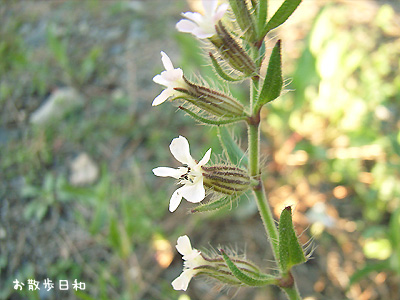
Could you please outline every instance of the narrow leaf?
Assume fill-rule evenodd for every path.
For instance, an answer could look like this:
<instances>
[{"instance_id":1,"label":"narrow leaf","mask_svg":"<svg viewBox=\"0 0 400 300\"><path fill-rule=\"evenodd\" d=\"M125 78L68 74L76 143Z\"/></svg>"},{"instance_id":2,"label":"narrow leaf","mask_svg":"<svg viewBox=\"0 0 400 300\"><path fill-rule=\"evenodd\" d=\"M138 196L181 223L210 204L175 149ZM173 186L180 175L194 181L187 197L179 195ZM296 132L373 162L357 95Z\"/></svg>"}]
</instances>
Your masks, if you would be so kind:
<instances>
[{"instance_id":1,"label":"narrow leaf","mask_svg":"<svg viewBox=\"0 0 400 300\"><path fill-rule=\"evenodd\" d=\"M232 82L241 81L245 79L245 76L235 77L237 78L232 77L225 72L220 65L212 53L210 51L209 55L210 57L215 70L220 77L225 80L228 81Z\"/></svg>"},{"instance_id":2,"label":"narrow leaf","mask_svg":"<svg viewBox=\"0 0 400 300\"><path fill-rule=\"evenodd\" d=\"M296 9L299 5L301 2L301 0L285 0L284 2L271 18L265 27L263 32L263 36L264 36L271 30L279 26L285 22Z\"/></svg>"},{"instance_id":3,"label":"narrow leaf","mask_svg":"<svg viewBox=\"0 0 400 300\"><path fill-rule=\"evenodd\" d=\"M223 147L232 163L237 166L247 166L248 164L248 158L233 139L231 135L226 127L218 127L218 134L222 147Z\"/></svg>"},{"instance_id":4,"label":"narrow leaf","mask_svg":"<svg viewBox=\"0 0 400 300\"><path fill-rule=\"evenodd\" d=\"M282 71L281 52L281 40L278 40L272 51L270 58L266 75L263 84L259 97L257 104L257 108L259 108L263 105L275 99L280 95L283 85Z\"/></svg>"},{"instance_id":5,"label":"narrow leaf","mask_svg":"<svg viewBox=\"0 0 400 300\"><path fill-rule=\"evenodd\" d=\"M224 250L220 249L220 251L224 259L226 264L234 276L243 283L250 286L262 286L270 284L278 284L278 279L271 275L262 274L264 275L262 279L260 278L254 278L242 272L232 261L225 252Z\"/></svg>"},{"instance_id":6,"label":"narrow leaf","mask_svg":"<svg viewBox=\"0 0 400 300\"><path fill-rule=\"evenodd\" d=\"M266 0L264 1L258 1L257 12L256 10L257 20L257 32L260 33L258 34L263 33L263 29L265 28L267 20L268 10L268 1ZM259 40L263 39L265 35L266 34L258 36Z\"/></svg>"},{"instance_id":7,"label":"narrow leaf","mask_svg":"<svg viewBox=\"0 0 400 300\"><path fill-rule=\"evenodd\" d=\"M302 248L300 244L296 235L292 221L292 214L291 207L289 206L282 211L279 222L279 263L281 268L284 272L288 272L292 266L303 263L307 261Z\"/></svg>"}]
</instances>

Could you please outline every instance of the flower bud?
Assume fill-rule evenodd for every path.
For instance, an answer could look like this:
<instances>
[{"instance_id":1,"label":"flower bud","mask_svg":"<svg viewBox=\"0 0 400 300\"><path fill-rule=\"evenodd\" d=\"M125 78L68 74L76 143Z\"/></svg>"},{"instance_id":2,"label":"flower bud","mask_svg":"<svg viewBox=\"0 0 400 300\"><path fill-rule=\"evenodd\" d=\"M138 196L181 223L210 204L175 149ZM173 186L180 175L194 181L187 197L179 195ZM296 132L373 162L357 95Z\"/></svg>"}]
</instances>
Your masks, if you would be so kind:
<instances>
[{"instance_id":1,"label":"flower bud","mask_svg":"<svg viewBox=\"0 0 400 300\"><path fill-rule=\"evenodd\" d=\"M244 110L243 105L233 98L220 92L211 89L207 87L194 84L189 81L184 77L183 78L187 86L186 88L175 88L175 90L184 94L181 98L187 101L197 107L215 116L220 117L238 117L244 115Z\"/></svg>"},{"instance_id":2,"label":"flower bud","mask_svg":"<svg viewBox=\"0 0 400 300\"><path fill-rule=\"evenodd\" d=\"M240 194L247 190L250 186L250 178L248 174L245 170L233 166L219 165L213 166L202 166L203 174L203 182L204 186L214 190L214 191L229 195Z\"/></svg>"},{"instance_id":3,"label":"flower bud","mask_svg":"<svg viewBox=\"0 0 400 300\"><path fill-rule=\"evenodd\" d=\"M209 38L211 42L217 49L220 54L234 69L243 73L248 76L252 76L257 74L257 69L255 64L253 61L243 49L229 33L222 24L222 22L220 22L215 26L217 34Z\"/></svg>"}]
</instances>

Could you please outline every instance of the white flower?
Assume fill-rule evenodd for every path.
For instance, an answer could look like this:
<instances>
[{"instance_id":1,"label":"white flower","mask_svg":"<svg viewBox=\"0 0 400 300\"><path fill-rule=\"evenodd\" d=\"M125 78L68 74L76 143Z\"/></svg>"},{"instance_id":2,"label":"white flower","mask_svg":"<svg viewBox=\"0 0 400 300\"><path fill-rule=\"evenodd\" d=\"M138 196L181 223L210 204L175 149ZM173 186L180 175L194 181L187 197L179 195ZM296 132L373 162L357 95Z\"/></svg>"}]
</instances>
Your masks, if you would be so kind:
<instances>
[{"instance_id":1,"label":"white flower","mask_svg":"<svg viewBox=\"0 0 400 300\"><path fill-rule=\"evenodd\" d=\"M183 72L181 68L174 69L173 65L170 59L167 54L162 51L161 50L162 62L164 66L165 70L161 74L157 75L152 80L158 84L168 87L162 91L160 95L155 98L152 104L154 107L164 102L175 93L177 93L173 88L180 87L186 87L186 84L183 79Z\"/></svg>"},{"instance_id":2,"label":"white flower","mask_svg":"<svg viewBox=\"0 0 400 300\"><path fill-rule=\"evenodd\" d=\"M176 24L176 28L180 31L190 33L201 39L211 37L216 34L215 26L219 20L223 17L228 8L228 4L224 3L217 8L217 4L218 0L202 0L202 2L205 13L204 16L196 12L188 12L181 14L189 20L181 20Z\"/></svg>"},{"instance_id":3,"label":"white flower","mask_svg":"<svg viewBox=\"0 0 400 300\"><path fill-rule=\"evenodd\" d=\"M203 184L202 166L206 164L209 161L211 153L211 147L206 153L202 159L197 163L190 154L189 144L186 138L180 135L178 138L173 139L169 147L172 154L176 159L184 165L184 166L177 169L166 167L159 167L152 170L156 176L167 177L171 177L179 179L179 184L183 184L183 186L177 189L173 194L170 200L169 209L172 212L176 210L183 198L190 202L195 203L202 201L205 197L205 190Z\"/></svg>"},{"instance_id":4,"label":"white flower","mask_svg":"<svg viewBox=\"0 0 400 300\"><path fill-rule=\"evenodd\" d=\"M179 253L183 254L184 267L183 271L180 276L175 279L172 283L173 288L176 290L182 290L186 291L186 290L191 279L198 272L195 268L203 265L207 265L209 263L201 256L201 252L196 249L192 248L189 237L186 235L178 238L176 247Z\"/></svg>"}]
</instances>

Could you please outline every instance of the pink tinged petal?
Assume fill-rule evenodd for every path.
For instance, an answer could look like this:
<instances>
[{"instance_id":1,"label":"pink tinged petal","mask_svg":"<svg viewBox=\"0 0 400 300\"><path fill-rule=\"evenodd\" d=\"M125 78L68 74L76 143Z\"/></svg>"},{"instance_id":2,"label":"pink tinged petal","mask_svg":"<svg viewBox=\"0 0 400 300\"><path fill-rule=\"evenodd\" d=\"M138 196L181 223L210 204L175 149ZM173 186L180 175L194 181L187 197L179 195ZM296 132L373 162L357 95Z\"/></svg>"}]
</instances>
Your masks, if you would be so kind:
<instances>
[{"instance_id":1,"label":"pink tinged petal","mask_svg":"<svg viewBox=\"0 0 400 300\"><path fill-rule=\"evenodd\" d=\"M182 194L181 196L179 192L180 189L179 189L175 191L171 197L169 205L169 210L170 212L174 212L177 208L181 202L182 198Z\"/></svg>"},{"instance_id":2,"label":"pink tinged petal","mask_svg":"<svg viewBox=\"0 0 400 300\"><path fill-rule=\"evenodd\" d=\"M182 14L184 17L192 21L197 24L199 24L203 22L204 18L200 13L194 12L187 12Z\"/></svg>"},{"instance_id":3,"label":"pink tinged petal","mask_svg":"<svg viewBox=\"0 0 400 300\"><path fill-rule=\"evenodd\" d=\"M217 6L218 0L202 0L202 4L205 12L205 15L210 16L215 12Z\"/></svg>"},{"instance_id":4,"label":"pink tinged petal","mask_svg":"<svg viewBox=\"0 0 400 300\"><path fill-rule=\"evenodd\" d=\"M197 28L197 25L191 21L187 20L180 20L176 25L177 30L181 32L190 33L196 28Z\"/></svg>"},{"instance_id":5,"label":"pink tinged petal","mask_svg":"<svg viewBox=\"0 0 400 300\"><path fill-rule=\"evenodd\" d=\"M174 138L171 143L169 147L172 154L175 158L175 159L184 164L186 164L190 167L196 165L196 163L190 154L189 144L186 138L182 136L177 137L179 138Z\"/></svg>"},{"instance_id":6,"label":"pink tinged petal","mask_svg":"<svg viewBox=\"0 0 400 300\"><path fill-rule=\"evenodd\" d=\"M194 275L196 271L189 269L188 270L184 270L179 277L174 280L171 284L175 290L181 290L186 291L190 281Z\"/></svg>"},{"instance_id":7,"label":"pink tinged petal","mask_svg":"<svg viewBox=\"0 0 400 300\"><path fill-rule=\"evenodd\" d=\"M183 255L187 255L191 254L193 250L191 245L189 237L186 235L182 236L181 236L177 239L177 243L176 248L179 253Z\"/></svg>"},{"instance_id":8,"label":"pink tinged petal","mask_svg":"<svg viewBox=\"0 0 400 300\"><path fill-rule=\"evenodd\" d=\"M181 168L177 169L166 167L157 167L152 170L153 172L156 176L165 177L172 177L178 179L187 172L187 169L185 168Z\"/></svg>"},{"instance_id":9,"label":"pink tinged petal","mask_svg":"<svg viewBox=\"0 0 400 300\"><path fill-rule=\"evenodd\" d=\"M180 195L181 195L189 202L193 203L197 203L201 201L205 198L205 190L203 184L203 179L202 177L194 184L187 184L178 189Z\"/></svg>"},{"instance_id":10,"label":"pink tinged petal","mask_svg":"<svg viewBox=\"0 0 400 300\"><path fill-rule=\"evenodd\" d=\"M197 38L202 39L211 37L216 34L216 32L214 28L211 30L206 30L203 28L199 27L194 30L193 30L192 34L196 36Z\"/></svg>"},{"instance_id":11,"label":"pink tinged petal","mask_svg":"<svg viewBox=\"0 0 400 300\"><path fill-rule=\"evenodd\" d=\"M178 68L176 69L170 70L162 72L161 74L162 78L168 82L169 82L169 85L178 85L177 81L183 78L183 73L182 69Z\"/></svg>"},{"instance_id":12,"label":"pink tinged petal","mask_svg":"<svg viewBox=\"0 0 400 300\"><path fill-rule=\"evenodd\" d=\"M165 70L170 71L168 70L173 70L174 68L172 63L170 59L166 53L162 51L161 50L162 62L164 66Z\"/></svg>"},{"instance_id":13,"label":"pink tinged petal","mask_svg":"<svg viewBox=\"0 0 400 300\"><path fill-rule=\"evenodd\" d=\"M164 102L172 95L173 95L174 90L170 89L165 89L167 90L163 90L153 101L152 106L156 106Z\"/></svg>"},{"instance_id":14,"label":"pink tinged petal","mask_svg":"<svg viewBox=\"0 0 400 300\"><path fill-rule=\"evenodd\" d=\"M226 12L228 8L229 7L227 3L224 3L219 6L214 16L213 17L213 21L215 25L220 19L221 19Z\"/></svg>"},{"instance_id":15,"label":"pink tinged petal","mask_svg":"<svg viewBox=\"0 0 400 300\"><path fill-rule=\"evenodd\" d=\"M197 165L199 166L203 166L204 165L209 161L211 154L211 147L206 153L204 156Z\"/></svg>"},{"instance_id":16,"label":"pink tinged petal","mask_svg":"<svg viewBox=\"0 0 400 300\"><path fill-rule=\"evenodd\" d=\"M164 77L166 76L163 76L163 72L166 72L164 71L160 74L162 75L155 75L157 76L153 77L153 81L158 84L165 86L169 86L169 81L167 81Z\"/></svg>"}]
</instances>

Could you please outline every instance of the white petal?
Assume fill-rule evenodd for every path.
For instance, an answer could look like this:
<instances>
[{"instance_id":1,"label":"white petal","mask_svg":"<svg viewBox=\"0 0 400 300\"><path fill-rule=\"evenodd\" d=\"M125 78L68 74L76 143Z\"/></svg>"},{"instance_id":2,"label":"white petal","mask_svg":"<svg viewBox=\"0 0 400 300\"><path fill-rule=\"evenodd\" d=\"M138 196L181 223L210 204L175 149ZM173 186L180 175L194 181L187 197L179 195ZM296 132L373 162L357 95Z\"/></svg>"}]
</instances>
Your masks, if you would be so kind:
<instances>
[{"instance_id":1,"label":"white petal","mask_svg":"<svg viewBox=\"0 0 400 300\"><path fill-rule=\"evenodd\" d=\"M174 289L177 290L181 290L186 291L189 283L195 273L195 271L190 269L186 269L188 270L184 270L178 278L177 278L171 283Z\"/></svg>"},{"instance_id":2,"label":"white petal","mask_svg":"<svg viewBox=\"0 0 400 300\"><path fill-rule=\"evenodd\" d=\"M173 90L171 89L164 89L153 101L152 106L156 106L164 102L173 94Z\"/></svg>"},{"instance_id":3,"label":"white petal","mask_svg":"<svg viewBox=\"0 0 400 300\"><path fill-rule=\"evenodd\" d=\"M176 210L180 203L182 199L182 195L179 192L180 189L177 189L173 194L171 197L169 205L169 208L170 212L174 212Z\"/></svg>"},{"instance_id":4,"label":"white petal","mask_svg":"<svg viewBox=\"0 0 400 300\"><path fill-rule=\"evenodd\" d=\"M200 13L194 12L187 12L182 14L184 17L190 20L199 25L199 24L203 22L204 18Z\"/></svg>"},{"instance_id":5,"label":"white petal","mask_svg":"<svg viewBox=\"0 0 400 300\"><path fill-rule=\"evenodd\" d=\"M163 64L165 68L165 70L170 71L168 70L173 70L174 68L172 63L169 57L168 56L165 52L161 51L162 61Z\"/></svg>"},{"instance_id":6,"label":"white petal","mask_svg":"<svg viewBox=\"0 0 400 300\"><path fill-rule=\"evenodd\" d=\"M186 200L192 203L197 203L201 201L205 198L205 190L203 186L203 178L200 178L195 184L191 184L191 185L187 184L178 189L178 193L183 196Z\"/></svg>"},{"instance_id":7,"label":"white petal","mask_svg":"<svg viewBox=\"0 0 400 300\"><path fill-rule=\"evenodd\" d=\"M189 144L186 138L182 136L177 137L179 138L174 138L171 143L169 147L172 154L178 161L191 167L195 166L196 164L194 160L191 156L190 153Z\"/></svg>"},{"instance_id":8,"label":"white petal","mask_svg":"<svg viewBox=\"0 0 400 300\"><path fill-rule=\"evenodd\" d=\"M187 20L180 20L176 25L177 30L181 32L190 33L196 28L197 28L197 25L191 21Z\"/></svg>"},{"instance_id":9,"label":"white petal","mask_svg":"<svg viewBox=\"0 0 400 300\"><path fill-rule=\"evenodd\" d=\"M174 87L178 87L176 86L180 84L177 81L181 80L183 76L183 72L182 69L178 68L176 69L170 70L162 72L161 74L162 78L168 82L169 83L168 86L174 85L172 86Z\"/></svg>"},{"instance_id":10,"label":"white petal","mask_svg":"<svg viewBox=\"0 0 400 300\"><path fill-rule=\"evenodd\" d=\"M189 237L186 235L182 236L181 236L177 239L177 243L176 248L180 254L184 255L188 255L191 254L193 249L192 248Z\"/></svg>"},{"instance_id":11,"label":"white petal","mask_svg":"<svg viewBox=\"0 0 400 300\"><path fill-rule=\"evenodd\" d=\"M165 76L162 76L162 74L166 71L163 71L160 76L159 74L153 77L153 81L158 84L168 87L170 84L170 82L165 79Z\"/></svg>"},{"instance_id":12,"label":"white petal","mask_svg":"<svg viewBox=\"0 0 400 300\"><path fill-rule=\"evenodd\" d=\"M181 168L177 169L166 167L157 167L152 170L153 172L156 176L165 177L172 177L178 179L187 172L187 169L185 168Z\"/></svg>"},{"instance_id":13,"label":"white petal","mask_svg":"<svg viewBox=\"0 0 400 300\"><path fill-rule=\"evenodd\" d=\"M213 21L215 25L223 16L224 15L228 8L228 4L226 3L222 4L221 4L218 8L214 16L213 17Z\"/></svg>"},{"instance_id":14,"label":"white petal","mask_svg":"<svg viewBox=\"0 0 400 300\"><path fill-rule=\"evenodd\" d=\"M209 161L211 153L211 147L206 153L204 156L197 165L199 166L203 166L204 165Z\"/></svg>"},{"instance_id":15,"label":"white petal","mask_svg":"<svg viewBox=\"0 0 400 300\"><path fill-rule=\"evenodd\" d=\"M215 12L217 6L218 0L203 0L202 2L205 13L205 15L210 16Z\"/></svg>"},{"instance_id":16,"label":"white petal","mask_svg":"<svg viewBox=\"0 0 400 300\"><path fill-rule=\"evenodd\" d=\"M211 37L216 34L216 32L214 28L208 29L210 28L197 27L197 28L193 30L192 34L196 36L197 38L202 39Z\"/></svg>"}]
</instances>

